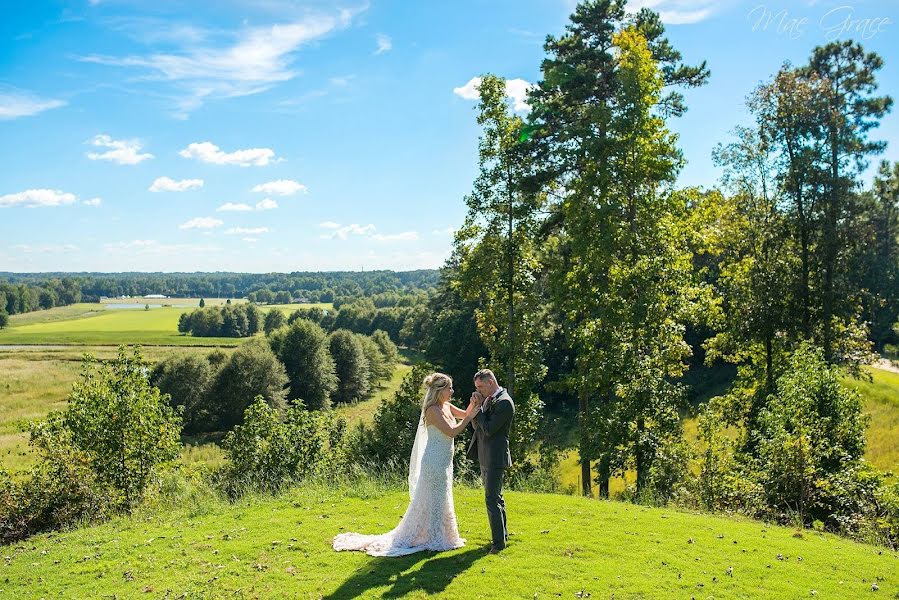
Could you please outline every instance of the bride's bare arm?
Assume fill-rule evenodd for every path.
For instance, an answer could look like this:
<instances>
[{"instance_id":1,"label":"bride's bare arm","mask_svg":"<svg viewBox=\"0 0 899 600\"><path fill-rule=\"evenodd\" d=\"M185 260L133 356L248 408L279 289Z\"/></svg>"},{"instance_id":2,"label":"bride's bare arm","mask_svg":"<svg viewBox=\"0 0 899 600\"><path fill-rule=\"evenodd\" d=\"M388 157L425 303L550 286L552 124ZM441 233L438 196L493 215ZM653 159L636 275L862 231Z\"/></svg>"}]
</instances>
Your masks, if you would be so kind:
<instances>
[{"instance_id":1,"label":"bride's bare arm","mask_svg":"<svg viewBox=\"0 0 899 600\"><path fill-rule=\"evenodd\" d=\"M464 411L458 408L454 405L452 403L448 403L452 415L457 418L460 419L464 418L468 413L467 411Z\"/></svg>"},{"instance_id":2,"label":"bride's bare arm","mask_svg":"<svg viewBox=\"0 0 899 600\"><path fill-rule=\"evenodd\" d=\"M455 437L465 429L471 419L474 412L468 413L458 424L454 426L447 422L444 414L439 405L433 405L427 410L428 422L436 426L447 435L451 437Z\"/></svg>"}]
</instances>

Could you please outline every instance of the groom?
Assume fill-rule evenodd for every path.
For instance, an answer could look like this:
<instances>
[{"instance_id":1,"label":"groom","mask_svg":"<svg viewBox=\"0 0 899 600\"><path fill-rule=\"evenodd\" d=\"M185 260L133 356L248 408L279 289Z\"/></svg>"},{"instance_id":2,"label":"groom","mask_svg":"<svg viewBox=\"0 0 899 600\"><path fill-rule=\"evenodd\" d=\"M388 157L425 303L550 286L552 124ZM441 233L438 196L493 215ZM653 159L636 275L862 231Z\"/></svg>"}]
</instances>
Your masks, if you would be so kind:
<instances>
[{"instance_id":1,"label":"groom","mask_svg":"<svg viewBox=\"0 0 899 600\"><path fill-rule=\"evenodd\" d=\"M471 422L475 431L466 454L472 461L476 456L480 464L482 482L485 489L485 497L492 538L491 554L497 553L506 547L507 536L505 504L502 494L502 484L505 469L512 466L509 448L509 433L514 413L514 405L508 392L498 384L494 373L488 369L482 369L475 374L474 383L477 390L472 396L472 402L478 412Z\"/></svg>"}]
</instances>

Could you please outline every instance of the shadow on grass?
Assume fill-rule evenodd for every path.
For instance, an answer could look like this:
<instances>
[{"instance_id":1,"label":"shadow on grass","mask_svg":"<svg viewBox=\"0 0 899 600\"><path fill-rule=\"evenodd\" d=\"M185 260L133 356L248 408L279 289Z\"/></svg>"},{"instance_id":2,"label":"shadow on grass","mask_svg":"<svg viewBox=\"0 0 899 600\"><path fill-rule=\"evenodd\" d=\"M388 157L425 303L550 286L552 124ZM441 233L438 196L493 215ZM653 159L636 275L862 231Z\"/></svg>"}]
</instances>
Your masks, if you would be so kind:
<instances>
[{"instance_id":1,"label":"shadow on grass","mask_svg":"<svg viewBox=\"0 0 899 600\"><path fill-rule=\"evenodd\" d=\"M451 583L453 579L471 567L478 559L487 556L483 547L474 547L459 554L439 555L443 553L427 553L422 562L422 554L415 554L399 557L384 557L375 558L361 568L338 588L322 598L337 600L353 598L366 594L371 589L391 585L390 589L383 592L380 597L391 598L401 597L413 592L420 591L430 594L440 593ZM416 569L409 570L420 561L421 565Z\"/></svg>"}]
</instances>

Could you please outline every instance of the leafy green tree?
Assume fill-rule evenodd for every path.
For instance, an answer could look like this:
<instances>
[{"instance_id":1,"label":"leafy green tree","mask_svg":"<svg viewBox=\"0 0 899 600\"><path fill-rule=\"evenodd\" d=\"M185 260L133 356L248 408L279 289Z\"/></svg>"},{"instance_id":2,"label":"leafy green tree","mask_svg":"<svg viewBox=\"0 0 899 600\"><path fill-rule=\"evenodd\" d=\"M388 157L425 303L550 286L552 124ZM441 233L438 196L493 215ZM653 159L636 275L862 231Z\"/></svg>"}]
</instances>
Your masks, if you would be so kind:
<instances>
[{"instance_id":1,"label":"leafy green tree","mask_svg":"<svg viewBox=\"0 0 899 600\"><path fill-rule=\"evenodd\" d=\"M149 367L137 346L129 354L125 346L120 346L117 357L109 363L97 363L93 357L86 354L81 379L75 383L64 411L51 413L46 421L33 425L31 431L32 440L49 437L62 438L76 450L83 453L99 480L110 485L118 494L115 503L129 510L140 500L148 484L153 480L160 466L177 458L180 453L181 415L169 406L169 398L149 383Z\"/></svg>"},{"instance_id":2,"label":"leafy green tree","mask_svg":"<svg viewBox=\"0 0 899 600\"><path fill-rule=\"evenodd\" d=\"M360 343L362 347L364 355L368 364L368 389L367 396L370 396L378 388L380 383L385 379L384 374L388 369L379 345L370 337L362 334L361 334L356 334L357 339Z\"/></svg>"},{"instance_id":3,"label":"leafy green tree","mask_svg":"<svg viewBox=\"0 0 899 600\"><path fill-rule=\"evenodd\" d=\"M278 360L267 343L261 340L252 340L245 343L233 352L218 372L210 388L210 403L214 409L219 430L228 430L240 423L246 409L257 395L261 395L270 406L282 413L285 408L286 387L288 379L284 366Z\"/></svg>"},{"instance_id":4,"label":"leafy green tree","mask_svg":"<svg viewBox=\"0 0 899 600\"><path fill-rule=\"evenodd\" d=\"M159 388L160 392L169 397L172 407L183 406L183 429L185 433L195 433L215 430L217 416L212 413L215 409L209 393L211 385L216 376L218 366L213 366L207 357L196 354L186 354L168 357L153 368L150 378L151 384Z\"/></svg>"},{"instance_id":5,"label":"leafy green tree","mask_svg":"<svg viewBox=\"0 0 899 600\"><path fill-rule=\"evenodd\" d=\"M396 364L399 360L399 353L397 347L386 332L382 330L377 330L372 333L371 339L378 347L382 356L382 360L378 374L379 379L386 380L391 377L395 368Z\"/></svg>"},{"instance_id":6,"label":"leafy green tree","mask_svg":"<svg viewBox=\"0 0 899 600\"><path fill-rule=\"evenodd\" d=\"M247 321L247 335L252 336L259 332L262 327L262 313L253 303L247 303L242 306L245 312Z\"/></svg>"},{"instance_id":7,"label":"leafy green tree","mask_svg":"<svg viewBox=\"0 0 899 600\"><path fill-rule=\"evenodd\" d=\"M283 312L277 309L269 309L265 314L263 329L266 335L270 335L274 331L285 325L285 318Z\"/></svg>"},{"instance_id":8,"label":"leafy green tree","mask_svg":"<svg viewBox=\"0 0 899 600\"><path fill-rule=\"evenodd\" d=\"M820 262L823 273L822 291L822 345L826 361L831 362L853 358L837 356L835 327L840 327L840 322L852 317L838 301L848 291L842 286L840 249L845 243L845 227L847 212L851 205L853 187L858 175L867 167L867 156L884 151L886 141L869 141L867 134L890 109L893 101L889 96L872 96L877 87L875 74L883 65L883 60L875 53L866 53L860 44L851 40L830 43L814 49L808 64L800 70L801 74L823 80L826 91L819 99L820 142L826 147L824 169L821 213L822 217Z\"/></svg>"},{"instance_id":9,"label":"leafy green tree","mask_svg":"<svg viewBox=\"0 0 899 600\"><path fill-rule=\"evenodd\" d=\"M272 332L268 339L272 349L286 369L290 383L290 389L288 397L292 400L301 400L308 409L319 410L330 408L332 394L337 388L337 380L334 361L329 352L329 338L321 327L310 321L303 319L298 319L288 326L279 328Z\"/></svg>"},{"instance_id":10,"label":"leafy green tree","mask_svg":"<svg viewBox=\"0 0 899 600\"><path fill-rule=\"evenodd\" d=\"M9 320L9 315L4 308L0 308L0 328L8 326Z\"/></svg>"},{"instance_id":11,"label":"leafy green tree","mask_svg":"<svg viewBox=\"0 0 899 600\"><path fill-rule=\"evenodd\" d=\"M200 298L199 305L200 308L204 308L206 305L205 300L202 298Z\"/></svg>"},{"instance_id":12,"label":"leafy green tree","mask_svg":"<svg viewBox=\"0 0 899 600\"><path fill-rule=\"evenodd\" d=\"M345 404L354 403L367 396L370 386L369 363L362 345L353 333L344 329L338 329L329 335L329 351L334 361L338 384L333 396L335 402Z\"/></svg>"},{"instance_id":13,"label":"leafy green tree","mask_svg":"<svg viewBox=\"0 0 899 600\"><path fill-rule=\"evenodd\" d=\"M563 339L574 355L574 368L566 383L577 392L580 418L581 475L585 493L591 492L591 460L598 460L600 495L607 495L609 474L633 462L642 487L661 444L678 440L677 408L681 394L669 381L683 370L681 360L689 350L683 339L683 319L688 311L684 281L689 258L680 241L685 236L677 208L680 198L669 190L682 160L662 117L682 114L685 109L677 92L662 93L667 86L701 86L709 76L704 63L697 68L680 64L680 55L662 35L665 31L657 14L645 8L625 23L624 2L609 1L579 3L562 38L547 37L542 80L529 98L533 109L523 136L532 141L539 169L535 179L555 199L546 222L549 299Z\"/></svg>"}]
</instances>

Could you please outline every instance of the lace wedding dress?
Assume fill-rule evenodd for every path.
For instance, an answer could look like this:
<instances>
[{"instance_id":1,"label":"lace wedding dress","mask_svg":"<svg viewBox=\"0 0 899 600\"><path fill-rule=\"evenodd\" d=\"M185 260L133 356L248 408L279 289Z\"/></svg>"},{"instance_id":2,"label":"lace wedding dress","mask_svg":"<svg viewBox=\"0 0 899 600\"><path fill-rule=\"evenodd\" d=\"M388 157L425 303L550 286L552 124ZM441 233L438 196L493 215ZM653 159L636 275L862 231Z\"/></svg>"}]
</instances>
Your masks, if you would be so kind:
<instances>
[{"instance_id":1,"label":"lace wedding dress","mask_svg":"<svg viewBox=\"0 0 899 600\"><path fill-rule=\"evenodd\" d=\"M400 556L425 550L436 551L450 550L464 546L465 540L459 536L452 495L453 465L453 438L445 434L435 425L427 425L420 419L410 459L409 482L410 501L406 511L397 527L386 533L375 535L355 533L341 533L334 537L332 545L335 550L359 550L373 556Z\"/></svg>"}]
</instances>

